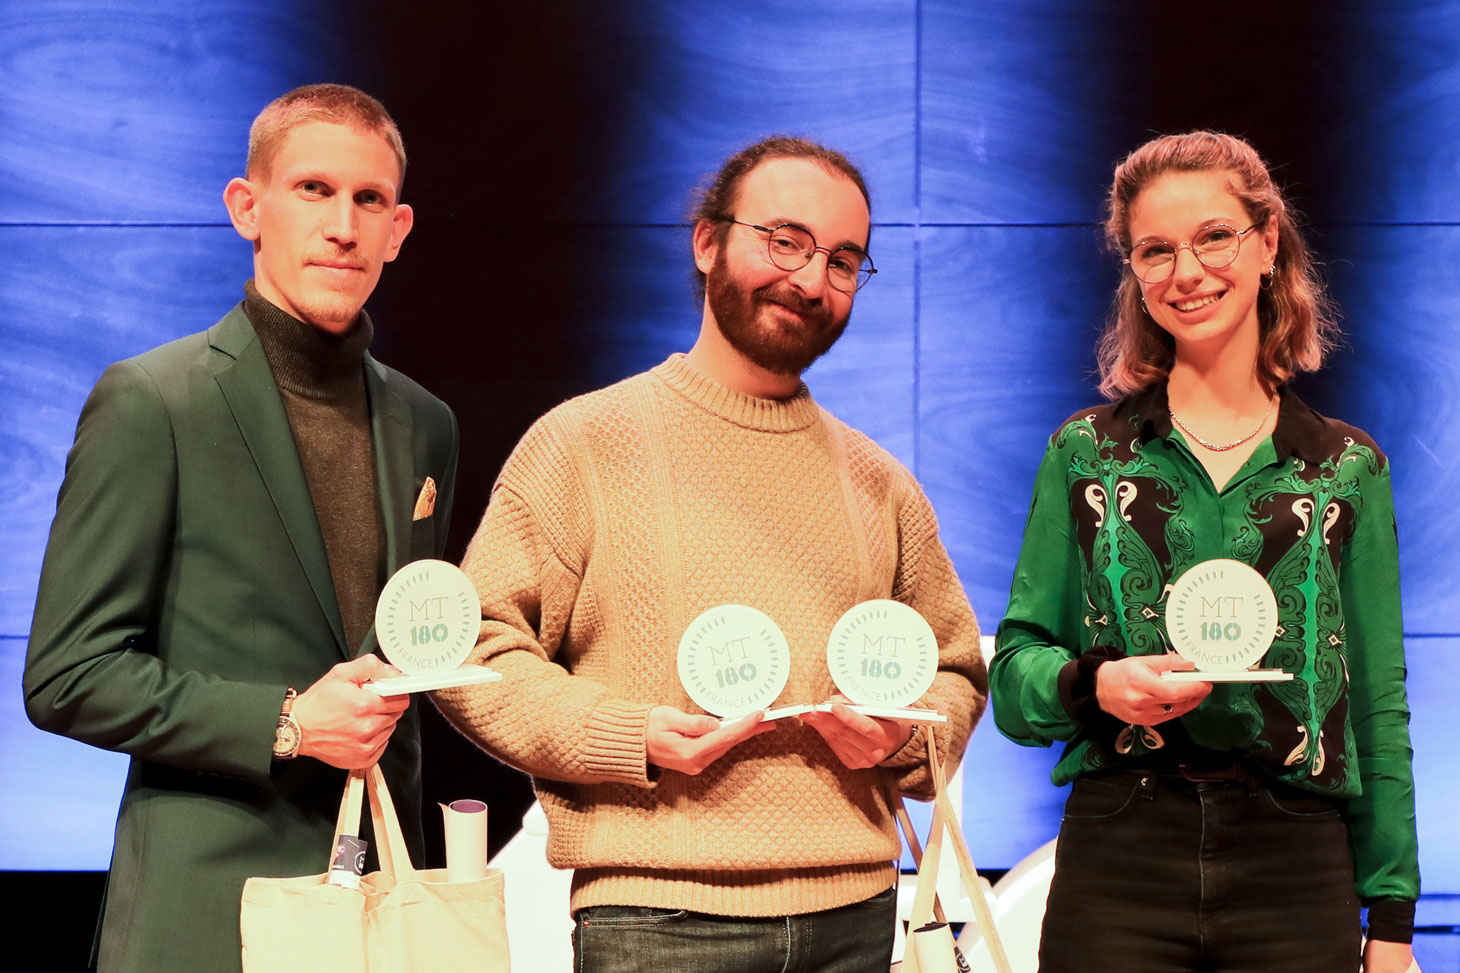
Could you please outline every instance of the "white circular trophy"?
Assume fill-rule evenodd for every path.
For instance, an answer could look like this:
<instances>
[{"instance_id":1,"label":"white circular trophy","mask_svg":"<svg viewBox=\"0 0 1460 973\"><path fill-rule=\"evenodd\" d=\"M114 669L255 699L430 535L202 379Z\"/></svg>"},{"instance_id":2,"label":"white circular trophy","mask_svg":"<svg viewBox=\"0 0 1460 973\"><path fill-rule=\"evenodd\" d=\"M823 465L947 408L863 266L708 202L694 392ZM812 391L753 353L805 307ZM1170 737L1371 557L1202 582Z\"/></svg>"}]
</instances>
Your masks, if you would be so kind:
<instances>
[{"instance_id":1,"label":"white circular trophy","mask_svg":"<svg viewBox=\"0 0 1460 973\"><path fill-rule=\"evenodd\" d=\"M863 602L846 611L833 627L827 646L827 665L838 690L851 701L851 709L874 717L921 722L945 722L946 718L932 710L913 707L932 684L938 668L938 644L931 626L913 607L891 599L877 599Z\"/></svg>"},{"instance_id":2,"label":"white circular trophy","mask_svg":"<svg viewBox=\"0 0 1460 973\"><path fill-rule=\"evenodd\" d=\"M1278 614L1275 596L1263 576L1247 564L1233 559L1213 559L1193 565L1171 586L1165 616L1167 632L1175 652L1196 665L1194 670L1165 672L1162 677L1175 681L1235 682L1270 682L1291 680L1292 674L1282 670L1255 668L1275 638Z\"/></svg>"},{"instance_id":3,"label":"white circular trophy","mask_svg":"<svg viewBox=\"0 0 1460 973\"><path fill-rule=\"evenodd\" d=\"M482 608L474 586L462 570L445 561L425 559L412 562L399 569L385 584L378 600L375 615L375 634L385 657L405 675L368 682L364 687L385 696L500 680L501 675L483 666L464 664L479 638Z\"/></svg>"},{"instance_id":4,"label":"white circular trophy","mask_svg":"<svg viewBox=\"0 0 1460 973\"><path fill-rule=\"evenodd\" d=\"M790 672L790 648L784 635L772 618L749 606L728 604L705 610L690 623L680 639L677 658L679 678L690 698L706 712L730 721L769 707L785 688Z\"/></svg>"}]
</instances>

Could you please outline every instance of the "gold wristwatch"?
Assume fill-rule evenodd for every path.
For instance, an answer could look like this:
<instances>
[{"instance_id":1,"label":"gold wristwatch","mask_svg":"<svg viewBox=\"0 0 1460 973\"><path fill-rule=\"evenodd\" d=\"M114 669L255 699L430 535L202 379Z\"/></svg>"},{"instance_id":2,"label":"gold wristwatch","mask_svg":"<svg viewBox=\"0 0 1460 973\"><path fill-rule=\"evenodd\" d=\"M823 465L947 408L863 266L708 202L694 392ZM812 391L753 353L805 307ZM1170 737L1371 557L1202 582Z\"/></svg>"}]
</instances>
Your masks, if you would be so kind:
<instances>
[{"instance_id":1,"label":"gold wristwatch","mask_svg":"<svg viewBox=\"0 0 1460 973\"><path fill-rule=\"evenodd\" d=\"M292 759L297 755L302 739L301 728L291 714L293 704L297 696L296 690L290 686L285 694L278 722L273 750L273 758L281 760Z\"/></svg>"}]
</instances>

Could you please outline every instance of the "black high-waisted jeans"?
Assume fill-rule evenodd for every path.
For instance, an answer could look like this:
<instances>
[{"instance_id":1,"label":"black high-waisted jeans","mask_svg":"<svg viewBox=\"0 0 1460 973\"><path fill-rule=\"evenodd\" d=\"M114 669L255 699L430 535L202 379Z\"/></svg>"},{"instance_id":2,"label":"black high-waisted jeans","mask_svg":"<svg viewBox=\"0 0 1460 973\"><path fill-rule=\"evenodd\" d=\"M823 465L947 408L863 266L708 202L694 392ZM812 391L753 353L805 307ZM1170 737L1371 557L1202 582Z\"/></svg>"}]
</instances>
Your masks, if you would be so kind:
<instances>
[{"instance_id":1,"label":"black high-waisted jeans","mask_svg":"<svg viewBox=\"0 0 1460 973\"><path fill-rule=\"evenodd\" d=\"M1281 784L1246 778L1197 781L1154 771L1130 770L1078 779L1066 804L1041 942L1040 973L1354 973L1360 965L1359 911L1346 827L1334 803Z\"/></svg>"}]
</instances>

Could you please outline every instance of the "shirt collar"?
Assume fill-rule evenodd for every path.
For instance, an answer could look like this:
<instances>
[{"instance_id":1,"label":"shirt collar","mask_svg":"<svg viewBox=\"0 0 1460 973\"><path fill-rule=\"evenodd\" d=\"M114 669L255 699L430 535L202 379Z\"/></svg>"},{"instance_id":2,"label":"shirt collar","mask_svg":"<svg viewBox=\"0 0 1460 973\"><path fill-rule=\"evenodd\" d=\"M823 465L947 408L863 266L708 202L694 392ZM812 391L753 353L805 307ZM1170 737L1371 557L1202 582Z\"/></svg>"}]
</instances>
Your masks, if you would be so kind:
<instances>
[{"instance_id":1,"label":"shirt collar","mask_svg":"<svg viewBox=\"0 0 1460 973\"><path fill-rule=\"evenodd\" d=\"M1272 437L1276 458L1283 460L1295 455L1311 463L1321 463L1327 454L1323 448L1324 418L1306 404L1287 385L1279 386L1278 418ZM1173 431L1166 385L1164 381L1125 397L1114 405L1117 418L1128 418L1137 431L1140 442L1145 444L1156 438L1168 439Z\"/></svg>"}]
</instances>

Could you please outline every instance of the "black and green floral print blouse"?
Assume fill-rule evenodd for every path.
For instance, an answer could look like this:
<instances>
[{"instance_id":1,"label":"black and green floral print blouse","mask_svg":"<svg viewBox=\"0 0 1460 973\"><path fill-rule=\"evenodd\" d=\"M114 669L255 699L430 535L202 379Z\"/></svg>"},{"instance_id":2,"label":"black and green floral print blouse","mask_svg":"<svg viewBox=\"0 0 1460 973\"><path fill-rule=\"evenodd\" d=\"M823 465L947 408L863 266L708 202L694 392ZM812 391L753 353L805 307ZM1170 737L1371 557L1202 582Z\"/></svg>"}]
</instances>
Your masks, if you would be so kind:
<instances>
[{"instance_id":1,"label":"black and green floral print blouse","mask_svg":"<svg viewBox=\"0 0 1460 973\"><path fill-rule=\"evenodd\" d=\"M1412 912L1419 881L1395 527L1388 462L1373 441L1356 427L1323 417L1284 388L1275 430L1219 491L1169 418L1165 385L1076 414L1054 433L1038 473L1024 540L989 674L996 725L1012 740L1027 745L1067 744L1052 776L1056 784L1124 762L1232 753L1271 777L1339 801L1350 832L1360 899ZM1267 579L1279 604L1277 634L1260 665L1293 673L1292 682L1216 684L1201 705L1185 716L1150 728L1126 725L1100 710L1094 698L1094 673L1103 660L1170 651L1163 615L1171 584L1191 565L1221 557L1247 562Z\"/></svg>"}]
</instances>

